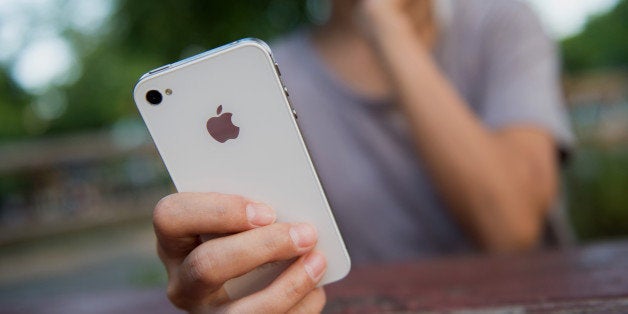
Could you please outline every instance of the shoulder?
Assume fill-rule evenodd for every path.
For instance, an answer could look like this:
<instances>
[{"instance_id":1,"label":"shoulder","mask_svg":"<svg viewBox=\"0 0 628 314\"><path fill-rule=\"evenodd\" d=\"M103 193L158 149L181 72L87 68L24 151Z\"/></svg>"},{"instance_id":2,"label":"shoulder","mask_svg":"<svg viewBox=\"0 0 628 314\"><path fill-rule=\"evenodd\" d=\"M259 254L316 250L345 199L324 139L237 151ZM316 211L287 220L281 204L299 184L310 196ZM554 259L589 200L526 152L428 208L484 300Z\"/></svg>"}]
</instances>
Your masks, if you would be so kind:
<instances>
[{"instance_id":1,"label":"shoulder","mask_svg":"<svg viewBox=\"0 0 628 314\"><path fill-rule=\"evenodd\" d=\"M467 0L463 1L451 0L437 0L437 8L449 8L449 13L439 13L439 15L451 17L443 21L445 42L449 42L451 47L458 47L463 44L467 55L475 53L478 57L483 56L492 51L510 50L530 44L539 47L551 48L552 44L541 22L529 4L520 0Z\"/></svg>"},{"instance_id":2,"label":"shoulder","mask_svg":"<svg viewBox=\"0 0 628 314\"><path fill-rule=\"evenodd\" d=\"M486 2L485 15L483 25L484 29L490 32L497 33L534 34L542 37L546 35L542 23L532 8L529 4L520 0L472 0L476 2Z\"/></svg>"},{"instance_id":3,"label":"shoulder","mask_svg":"<svg viewBox=\"0 0 628 314\"><path fill-rule=\"evenodd\" d=\"M539 19L529 4L521 0L467 0L463 1L451 0L437 0L437 7L442 11L452 11L439 14L445 16L449 15L458 22L453 25L463 25L472 29L484 31L492 29L501 29L506 31L520 29L531 29L535 31L543 33L543 29Z\"/></svg>"},{"instance_id":4,"label":"shoulder","mask_svg":"<svg viewBox=\"0 0 628 314\"><path fill-rule=\"evenodd\" d=\"M443 1L455 1L454 9L456 18L463 20L455 24L457 29L453 31L460 36L474 38L478 45L478 51L486 58L504 58L529 53L530 57L542 57L552 56L555 52L554 44L546 32L541 21L529 4L521 0L467 0L463 1L445 0Z\"/></svg>"}]
</instances>

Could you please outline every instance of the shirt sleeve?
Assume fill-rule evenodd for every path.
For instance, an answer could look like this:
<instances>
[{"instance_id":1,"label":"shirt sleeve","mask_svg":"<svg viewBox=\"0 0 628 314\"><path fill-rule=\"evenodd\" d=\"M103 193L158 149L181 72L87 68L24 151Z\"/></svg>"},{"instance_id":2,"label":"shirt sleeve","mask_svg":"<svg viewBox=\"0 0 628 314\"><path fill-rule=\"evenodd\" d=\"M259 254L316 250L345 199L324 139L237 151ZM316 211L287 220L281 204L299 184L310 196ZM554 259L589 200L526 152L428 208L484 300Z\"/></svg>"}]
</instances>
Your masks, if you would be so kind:
<instances>
[{"instance_id":1,"label":"shirt sleeve","mask_svg":"<svg viewBox=\"0 0 628 314\"><path fill-rule=\"evenodd\" d=\"M544 32L540 22L528 6L523 3L514 1L494 1L497 3L488 14L484 24L483 40L483 91L479 111L481 118L491 129L498 129L516 125L531 125L544 129L553 136L562 152L568 152L572 147L574 140L568 120L560 85L558 59L555 45Z\"/></svg>"}]
</instances>

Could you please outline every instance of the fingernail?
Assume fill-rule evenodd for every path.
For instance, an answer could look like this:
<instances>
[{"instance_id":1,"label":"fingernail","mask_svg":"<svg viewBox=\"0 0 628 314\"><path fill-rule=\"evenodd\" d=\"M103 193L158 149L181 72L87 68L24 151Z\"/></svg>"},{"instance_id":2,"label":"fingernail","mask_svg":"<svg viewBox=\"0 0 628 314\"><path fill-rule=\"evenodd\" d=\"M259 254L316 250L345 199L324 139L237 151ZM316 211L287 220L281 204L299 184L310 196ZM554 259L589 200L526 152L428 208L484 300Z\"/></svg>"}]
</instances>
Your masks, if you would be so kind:
<instances>
[{"instance_id":1,"label":"fingernail","mask_svg":"<svg viewBox=\"0 0 628 314\"><path fill-rule=\"evenodd\" d=\"M276 218L274 211L266 205L259 203L252 203L246 206L246 213L249 223L255 226L263 226L268 225L274 222Z\"/></svg>"},{"instance_id":2,"label":"fingernail","mask_svg":"<svg viewBox=\"0 0 628 314\"><path fill-rule=\"evenodd\" d=\"M326 267L326 261L322 254L313 251L310 255L305 258L304 262L304 266L305 270L310 277L313 281L318 282L321 278L323 274Z\"/></svg>"},{"instance_id":3,"label":"fingernail","mask_svg":"<svg viewBox=\"0 0 628 314\"><path fill-rule=\"evenodd\" d=\"M301 248L305 248L313 246L316 242L317 238L317 232L314 227L308 224L303 223L299 223L292 226L290 229L289 233L293 241L296 246Z\"/></svg>"}]
</instances>

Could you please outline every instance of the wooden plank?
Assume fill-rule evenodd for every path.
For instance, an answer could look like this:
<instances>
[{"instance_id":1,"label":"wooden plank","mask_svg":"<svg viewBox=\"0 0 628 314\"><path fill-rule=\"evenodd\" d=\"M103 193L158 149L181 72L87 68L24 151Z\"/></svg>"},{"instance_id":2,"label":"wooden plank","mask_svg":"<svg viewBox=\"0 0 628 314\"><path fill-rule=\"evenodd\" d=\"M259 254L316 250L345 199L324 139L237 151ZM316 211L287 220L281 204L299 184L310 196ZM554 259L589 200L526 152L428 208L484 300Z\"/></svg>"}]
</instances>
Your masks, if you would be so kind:
<instances>
[{"instance_id":1,"label":"wooden plank","mask_svg":"<svg viewBox=\"0 0 628 314\"><path fill-rule=\"evenodd\" d=\"M610 302L625 308L628 295L628 242L615 242L566 251L539 252L528 255L512 256L481 256L446 258L422 262L364 266L355 268L345 280L327 287L329 312L398 311L420 311L499 308L518 308L541 311L547 307L561 308L564 304L569 309L571 304L577 307L587 304L598 305L605 302Z\"/></svg>"},{"instance_id":2,"label":"wooden plank","mask_svg":"<svg viewBox=\"0 0 628 314\"><path fill-rule=\"evenodd\" d=\"M145 155L151 155L158 159L157 151L149 138L132 139L127 143L121 140L108 131L97 131L99 132L65 135L56 137L0 144L0 174L9 174L27 171L38 171L65 164L100 161L106 159L123 157L134 154Z\"/></svg>"}]
</instances>

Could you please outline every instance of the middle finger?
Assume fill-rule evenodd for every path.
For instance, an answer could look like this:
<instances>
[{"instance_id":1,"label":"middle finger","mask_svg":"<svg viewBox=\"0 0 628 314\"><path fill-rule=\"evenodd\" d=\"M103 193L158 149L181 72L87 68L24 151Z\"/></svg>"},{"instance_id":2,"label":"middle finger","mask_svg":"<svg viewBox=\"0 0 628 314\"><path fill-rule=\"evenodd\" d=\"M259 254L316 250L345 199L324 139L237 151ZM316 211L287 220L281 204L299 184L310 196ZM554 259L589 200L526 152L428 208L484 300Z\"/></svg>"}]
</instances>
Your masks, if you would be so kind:
<instances>
[{"instance_id":1,"label":"middle finger","mask_svg":"<svg viewBox=\"0 0 628 314\"><path fill-rule=\"evenodd\" d=\"M220 288L227 280L241 276L266 263L289 259L305 254L315 246L317 239L317 234L315 228L308 224L297 223L299 224L278 223L271 225L220 238L211 240L200 245L189 254L183 262L178 271L178 279L181 288L186 287L179 292L189 295L191 294L202 295Z\"/></svg>"}]
</instances>

